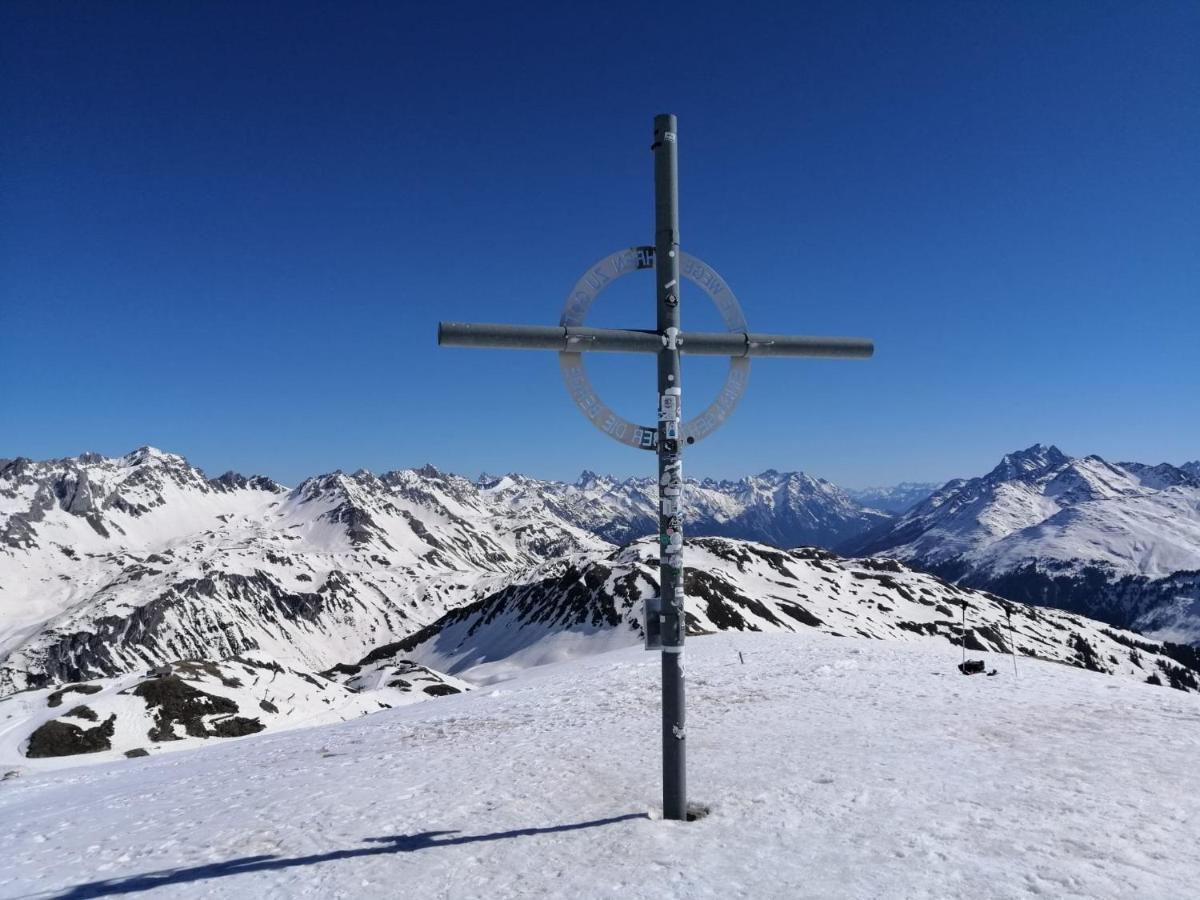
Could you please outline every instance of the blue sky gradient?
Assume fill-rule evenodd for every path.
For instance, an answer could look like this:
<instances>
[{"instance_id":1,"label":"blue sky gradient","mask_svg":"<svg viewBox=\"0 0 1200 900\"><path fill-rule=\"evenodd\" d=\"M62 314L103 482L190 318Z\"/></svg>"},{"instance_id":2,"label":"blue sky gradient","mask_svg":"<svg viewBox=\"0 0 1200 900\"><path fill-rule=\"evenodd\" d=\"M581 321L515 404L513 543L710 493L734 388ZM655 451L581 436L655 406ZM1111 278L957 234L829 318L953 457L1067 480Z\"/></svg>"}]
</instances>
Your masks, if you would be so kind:
<instances>
[{"instance_id":1,"label":"blue sky gradient","mask_svg":"<svg viewBox=\"0 0 1200 900\"><path fill-rule=\"evenodd\" d=\"M767 468L803 469L850 486L976 474L1011 449L1051 441L1070 453L1157 462L1200 458L1200 3L1016 2L621 5L346 3L8 3L0 12L0 457L122 453L147 442L182 454L209 471L265 472L289 483L320 470L419 466L572 478L583 468L626 474L651 472L651 457L601 438L570 405L552 355L436 349L437 319L554 323L573 283L591 262L622 246L652 242L652 115L666 110L679 115L682 241L733 285L754 330L874 336L879 350L871 362L761 360L736 418L686 455L689 474L733 477ZM619 412L649 421L655 398L651 360L607 357L593 365L595 381ZM653 287L645 273L621 281L595 309L595 324L653 327ZM721 379L722 361L684 360L685 410L699 410ZM696 290L683 294L685 329L718 327Z\"/></svg>"}]
</instances>

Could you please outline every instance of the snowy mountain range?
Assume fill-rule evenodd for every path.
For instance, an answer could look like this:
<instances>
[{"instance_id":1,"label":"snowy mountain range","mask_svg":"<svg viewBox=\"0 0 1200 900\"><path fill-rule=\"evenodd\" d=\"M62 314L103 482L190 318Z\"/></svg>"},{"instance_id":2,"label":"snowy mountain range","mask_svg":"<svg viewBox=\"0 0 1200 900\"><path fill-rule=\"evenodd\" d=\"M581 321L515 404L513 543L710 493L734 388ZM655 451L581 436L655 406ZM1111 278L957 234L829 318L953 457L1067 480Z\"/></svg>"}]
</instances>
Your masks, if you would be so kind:
<instances>
[{"instance_id":1,"label":"snowy mountain range","mask_svg":"<svg viewBox=\"0 0 1200 900\"><path fill-rule=\"evenodd\" d=\"M0 692L61 681L115 675L178 659L232 657L255 649L296 668L314 671L357 657L378 644L411 631L547 559L570 553L608 550L611 545L587 531L533 509L512 508L496 502L471 482L428 469L393 472L380 477L364 472L315 476L290 491L267 479L227 475L211 480L181 457L145 448L117 459L88 456L46 462L14 461L0 471Z\"/></svg>"},{"instance_id":2,"label":"snowy mountain range","mask_svg":"<svg viewBox=\"0 0 1200 900\"><path fill-rule=\"evenodd\" d=\"M1069 610L1179 643L1200 641L1200 466L1193 462L1182 466L1109 463L1097 456L1071 458L1055 447L1040 444L1006 456L988 475L951 481L898 518L842 546L852 554L893 556L964 585L990 590L1013 600Z\"/></svg>"},{"instance_id":3,"label":"snowy mountain range","mask_svg":"<svg viewBox=\"0 0 1200 900\"><path fill-rule=\"evenodd\" d=\"M656 588L656 543L639 538L653 529L654 481L585 474L573 484L510 475L470 480L433 469L317 475L290 489L259 475L209 478L181 457L146 447L119 458L88 455L40 462L20 458L0 465L0 698L13 694L0 733L26 747L41 727L63 747L102 744L105 754L143 749L150 732L153 753L211 739L351 716L501 677L521 668L641 641L640 600ZM952 657L965 638L967 649L1018 653L1189 689L1200 664L1191 650L1122 631L1147 619L1100 615L1117 628L1073 614L1019 607L968 587L1007 588L1005 560L1027 558L992 546L1011 534L1021 537L1034 565L1087 578L1100 558L1116 571L1140 547L1144 578L1181 584L1191 560L1199 477L1186 467L1111 465L1097 459L1070 460L1053 448L1037 447L1009 457L986 478L951 482L900 517L864 506L830 483L799 473L768 472L739 480L690 482L689 629L693 632L819 630L833 634L941 642ZM856 542L872 545L855 555L888 554L963 582L960 587L888 559L846 559L818 549L771 548ZM144 694L161 692L163 678L193 714L164 727ZM1080 539L1078 521L1107 524L1107 558ZM75 683L89 686L97 702L58 706L49 698ZM286 713L271 682L247 674L291 673ZM960 566L965 559L987 561L995 584ZM434 691L415 690L410 674L419 671ZM909 485L891 496L914 495L924 488ZM1056 515L1072 526L1050 530Z\"/></svg>"},{"instance_id":4,"label":"snowy mountain range","mask_svg":"<svg viewBox=\"0 0 1200 900\"><path fill-rule=\"evenodd\" d=\"M377 475L364 471L316 476L289 490L267 478L227 474L212 480L179 456L143 447L119 459L93 455L39 462L19 458L0 468L0 691L72 679L110 676L175 659L227 657L258 649L290 665L314 671L359 656L380 643L413 632L448 610L479 598L550 559L610 551L615 544L655 530L653 479L618 480L585 473L576 484L540 481L516 475L472 481L427 467ZM691 482L692 530L790 544L833 543L888 519L886 514L862 507L833 485L803 474L771 472L734 482Z\"/></svg>"},{"instance_id":5,"label":"snowy mountain range","mask_svg":"<svg viewBox=\"0 0 1200 900\"><path fill-rule=\"evenodd\" d=\"M55 768L85 754L89 761L152 755L258 734L340 721L512 679L529 669L641 644L644 638L643 600L657 592L657 543L645 538L598 558L585 554L546 563L490 595L449 612L412 635L376 648L355 663L341 663L317 674L290 669L259 652L222 660L182 660L143 671L26 690L0 698L0 766ZM1009 603L993 595L961 588L891 560L847 559L811 547L788 551L733 539L701 537L691 544L695 567L688 574L688 629L693 639L713 634L812 633L923 645L948 674L963 657L988 659L996 675L999 655L1010 654L1013 675L1033 660L1054 662L1130 680L1200 692L1200 654L1190 648L1156 642L1072 614ZM1002 659L1006 678L1010 659Z\"/></svg>"},{"instance_id":6,"label":"snowy mountain range","mask_svg":"<svg viewBox=\"0 0 1200 900\"><path fill-rule=\"evenodd\" d=\"M833 546L891 519L890 514L855 500L850 494L827 481L801 472L767 471L735 481L707 479L687 479L688 503L685 513L687 533L757 540L780 546ZM515 475L494 479L482 476L477 483L482 493L501 504L501 509L537 509L618 545L657 531L657 481L652 478L615 479L585 470L574 484L538 480Z\"/></svg>"},{"instance_id":7,"label":"snowy mountain range","mask_svg":"<svg viewBox=\"0 0 1200 900\"><path fill-rule=\"evenodd\" d=\"M692 568L686 570L687 628L692 636L721 632L793 632L815 630L835 636L942 643L949 661L957 662L965 644L965 651L1009 653L1068 664L1143 681L1153 677L1158 684L1174 678L1179 687L1195 688L1200 652L1147 639L1074 614L1011 603L989 593L964 589L891 560L847 559L816 548L783 549L723 538L697 538L688 544ZM409 638L376 649L360 662L365 666L410 659L481 685L511 677L515 671L644 641L642 601L658 592L656 539L642 539L599 558L554 561L496 593L450 612Z\"/></svg>"}]
</instances>

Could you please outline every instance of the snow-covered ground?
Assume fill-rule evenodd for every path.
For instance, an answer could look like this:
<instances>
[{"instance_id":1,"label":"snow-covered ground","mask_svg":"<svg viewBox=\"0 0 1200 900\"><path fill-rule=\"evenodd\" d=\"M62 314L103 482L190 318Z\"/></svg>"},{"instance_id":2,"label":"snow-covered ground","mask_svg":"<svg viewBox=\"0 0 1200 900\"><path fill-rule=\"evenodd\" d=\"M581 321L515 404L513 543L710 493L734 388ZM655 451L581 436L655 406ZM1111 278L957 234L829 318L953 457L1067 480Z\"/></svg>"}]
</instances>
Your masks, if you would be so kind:
<instances>
[{"instance_id":1,"label":"snow-covered ground","mask_svg":"<svg viewBox=\"0 0 1200 900\"><path fill-rule=\"evenodd\" d=\"M153 891L153 897L623 897L916 897L1184 897L1200 882L1200 696L1023 658L1016 678L1009 658L980 653L1000 674L966 678L954 671L960 651L934 639L910 645L805 632L793 634L723 634L690 640L688 648L690 795L712 813L689 825L654 818L659 786L658 655L628 648L531 670L505 682L340 724L248 738L196 751L40 773L22 772L0 782L0 897L102 897Z\"/></svg>"}]
</instances>

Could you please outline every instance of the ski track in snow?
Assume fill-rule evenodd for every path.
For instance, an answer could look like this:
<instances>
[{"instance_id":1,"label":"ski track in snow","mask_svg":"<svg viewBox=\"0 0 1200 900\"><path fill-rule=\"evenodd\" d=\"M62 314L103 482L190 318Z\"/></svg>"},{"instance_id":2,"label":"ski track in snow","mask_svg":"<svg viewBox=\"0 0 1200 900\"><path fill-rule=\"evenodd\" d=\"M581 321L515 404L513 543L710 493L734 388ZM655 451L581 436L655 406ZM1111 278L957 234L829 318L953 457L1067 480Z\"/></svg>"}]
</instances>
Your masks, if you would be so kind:
<instances>
[{"instance_id":1,"label":"ski track in snow","mask_svg":"<svg viewBox=\"0 0 1200 900\"><path fill-rule=\"evenodd\" d=\"M662 897L1154 898L1188 896L1199 880L1200 697L1023 658L1014 680L1010 658L979 653L1000 675L965 678L954 672L958 651L941 643L900 644L804 634L726 634L694 639L688 645L690 797L712 807L709 817L689 825L653 819L659 788L658 654L626 649L536 669L487 688L334 725L263 736L163 757L21 775L0 782L0 897L99 897L141 893L157 897L351 898Z\"/></svg>"}]
</instances>

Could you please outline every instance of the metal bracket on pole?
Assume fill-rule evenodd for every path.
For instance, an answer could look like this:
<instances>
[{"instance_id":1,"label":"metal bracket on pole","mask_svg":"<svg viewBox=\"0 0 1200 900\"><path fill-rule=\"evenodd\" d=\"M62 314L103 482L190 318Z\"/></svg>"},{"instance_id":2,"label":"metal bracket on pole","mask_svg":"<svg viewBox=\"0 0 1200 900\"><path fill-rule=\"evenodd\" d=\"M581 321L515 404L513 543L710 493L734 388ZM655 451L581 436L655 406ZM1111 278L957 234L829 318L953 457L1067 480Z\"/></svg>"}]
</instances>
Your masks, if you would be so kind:
<instances>
[{"instance_id":1,"label":"metal bracket on pole","mask_svg":"<svg viewBox=\"0 0 1200 900\"><path fill-rule=\"evenodd\" d=\"M677 123L674 115L658 115L654 120L655 246L632 246L602 259L583 276L570 293L559 326L527 326L480 323L439 322L439 346L558 351L565 382L574 401L595 426L624 444L657 452L659 482L659 594L643 602L646 649L661 649L662 699L663 818L686 820L686 730L683 652L686 623L683 554L683 449L713 432L728 419L746 387L751 358L766 357L869 358L875 350L869 339L762 334L749 331L736 296L715 270L679 249ZM636 425L615 414L596 394L583 368L583 353L616 352L656 354L658 374L657 422L654 426ZM592 328L584 325L585 314L599 294L617 278L639 270L653 270L656 287L656 326L654 330ZM683 421L680 358L685 355L730 357L730 369L718 398L691 420ZM687 332L680 329L681 279L687 279L709 296L727 328L726 332Z\"/></svg>"}]
</instances>

